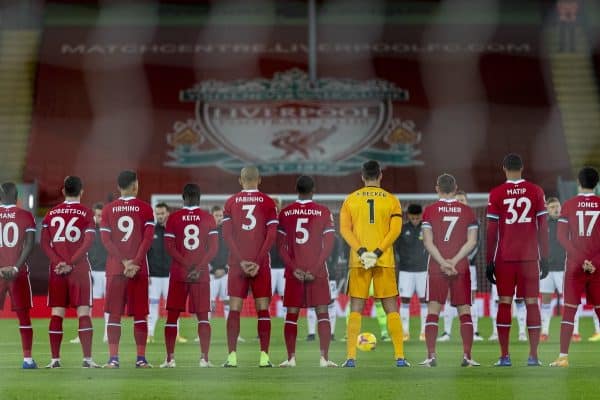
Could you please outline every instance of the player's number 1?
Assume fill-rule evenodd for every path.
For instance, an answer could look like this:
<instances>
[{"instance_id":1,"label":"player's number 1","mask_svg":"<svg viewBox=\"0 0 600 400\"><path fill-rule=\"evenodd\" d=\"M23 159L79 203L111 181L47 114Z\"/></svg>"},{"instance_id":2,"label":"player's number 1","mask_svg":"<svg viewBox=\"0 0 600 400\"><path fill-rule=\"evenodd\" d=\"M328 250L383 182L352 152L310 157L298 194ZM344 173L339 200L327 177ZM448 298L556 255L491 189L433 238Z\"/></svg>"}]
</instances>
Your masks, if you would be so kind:
<instances>
[{"instance_id":1,"label":"player's number 1","mask_svg":"<svg viewBox=\"0 0 600 400\"><path fill-rule=\"evenodd\" d=\"M369 223L371 224L375 224L374 199L368 199L367 202L369 206Z\"/></svg>"},{"instance_id":2,"label":"player's number 1","mask_svg":"<svg viewBox=\"0 0 600 400\"><path fill-rule=\"evenodd\" d=\"M12 222L9 222L4 225L0 224L0 247L7 247L12 248L17 244L19 236L18 227L16 223ZM11 238L9 240L9 234Z\"/></svg>"}]
</instances>

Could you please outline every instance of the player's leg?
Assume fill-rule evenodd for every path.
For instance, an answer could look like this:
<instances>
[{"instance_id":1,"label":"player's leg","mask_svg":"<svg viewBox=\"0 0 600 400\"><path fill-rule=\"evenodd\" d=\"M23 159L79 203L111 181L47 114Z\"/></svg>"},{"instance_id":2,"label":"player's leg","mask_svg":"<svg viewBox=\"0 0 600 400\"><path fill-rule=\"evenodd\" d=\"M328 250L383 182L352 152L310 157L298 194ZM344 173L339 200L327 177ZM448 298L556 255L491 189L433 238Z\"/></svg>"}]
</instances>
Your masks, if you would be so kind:
<instances>
[{"instance_id":1,"label":"player's leg","mask_svg":"<svg viewBox=\"0 0 600 400\"><path fill-rule=\"evenodd\" d=\"M554 280L552 276L555 272L551 272L544 279L540 280L540 292L542 297L541 306L541 332L540 341L545 342L549 339L549 332L550 324L553 312L552 300L552 296L557 288L556 288Z\"/></svg>"},{"instance_id":2,"label":"player's leg","mask_svg":"<svg viewBox=\"0 0 600 400\"><path fill-rule=\"evenodd\" d=\"M317 318L316 311L312 308L308 307L306 311L307 327L307 336L306 340L309 341L314 341L316 338L316 334Z\"/></svg>"},{"instance_id":3,"label":"player's leg","mask_svg":"<svg viewBox=\"0 0 600 400\"><path fill-rule=\"evenodd\" d=\"M51 275L49 283L48 305L51 307L51 317L48 330L51 353L51 361L45 368L61 368L60 357L60 350L63 337L63 321L65 314L65 310L69 303L69 290L67 277L62 277Z\"/></svg>"},{"instance_id":4,"label":"player's leg","mask_svg":"<svg viewBox=\"0 0 600 400\"><path fill-rule=\"evenodd\" d=\"M32 357L32 351L33 331L31 323L30 312L29 307L24 309L16 310L15 309L19 323L19 329L21 340L23 356L23 369L34 369L38 367Z\"/></svg>"},{"instance_id":5,"label":"player's leg","mask_svg":"<svg viewBox=\"0 0 600 400\"><path fill-rule=\"evenodd\" d=\"M208 315L210 308L210 286L209 282L197 282L199 283L188 284L188 289L191 299L191 307L190 312L195 312L197 319L197 333L200 340L200 357L199 366L202 368L210 367L214 366L210 363L209 356L211 333L211 327Z\"/></svg>"},{"instance_id":6,"label":"player's leg","mask_svg":"<svg viewBox=\"0 0 600 400\"><path fill-rule=\"evenodd\" d=\"M228 352L228 357L226 361L223 365L225 367L237 367L237 341L240 330L240 315L243 305L243 301L247 296L249 288L249 279L244 275L239 267L231 267L228 276L228 290L230 311L226 321Z\"/></svg>"},{"instance_id":7,"label":"player's leg","mask_svg":"<svg viewBox=\"0 0 600 400\"><path fill-rule=\"evenodd\" d=\"M169 284L166 307L167 311L167 319L164 328L164 332L166 356L165 361L160 366L160 368L173 368L176 366L175 361L175 348L177 335L178 331L177 324L181 311L185 310L185 307L188 296L187 287L185 282L180 282L173 279L169 279Z\"/></svg>"},{"instance_id":8,"label":"player's leg","mask_svg":"<svg viewBox=\"0 0 600 400\"><path fill-rule=\"evenodd\" d=\"M410 338L410 302L412 297L416 290L416 276L412 272L400 271L398 275L398 288L401 299L401 321L403 328L403 337L404 341L408 341Z\"/></svg>"},{"instance_id":9,"label":"player's leg","mask_svg":"<svg viewBox=\"0 0 600 400\"><path fill-rule=\"evenodd\" d=\"M92 295L93 307L99 306L100 300L105 298L106 286L106 278L105 271L92 271ZM108 341L107 332L107 326L109 314L105 312L103 313L104 317L103 340L104 344Z\"/></svg>"},{"instance_id":10,"label":"player's leg","mask_svg":"<svg viewBox=\"0 0 600 400\"><path fill-rule=\"evenodd\" d=\"M489 299L490 316L492 324L492 333L488 340L490 341L494 341L498 340L497 322L496 320L498 309L499 297L497 291L497 286L493 283L491 286L490 301Z\"/></svg>"},{"instance_id":11,"label":"player's leg","mask_svg":"<svg viewBox=\"0 0 600 400\"><path fill-rule=\"evenodd\" d=\"M438 339L438 341L449 341L451 338L453 321L457 313L455 307L453 307L448 299L446 299L444 306L443 316L444 320L444 330L442 334Z\"/></svg>"},{"instance_id":12,"label":"player's leg","mask_svg":"<svg viewBox=\"0 0 600 400\"><path fill-rule=\"evenodd\" d=\"M330 316L328 311L329 305L320 305L315 307L317 315L318 321L318 327L320 347L320 367L337 367L337 365L329 359L329 349L332 337L331 328Z\"/></svg>"},{"instance_id":13,"label":"player's leg","mask_svg":"<svg viewBox=\"0 0 600 400\"><path fill-rule=\"evenodd\" d=\"M441 304L437 301L430 300L428 303L428 312L425 323L425 338L427 353L427 358L419 364L428 367L433 367L437 365L436 352L436 341L439 329L438 327L439 315L441 311Z\"/></svg>"},{"instance_id":14,"label":"player's leg","mask_svg":"<svg viewBox=\"0 0 600 400\"><path fill-rule=\"evenodd\" d=\"M496 319L496 324L498 332L498 339L501 353L499 361L495 364L498 366L511 366L509 354L509 340L512 317L512 303L516 285L517 284L516 263L501 262L497 260L496 265L496 276L498 296L499 296L498 311Z\"/></svg>"},{"instance_id":15,"label":"player's leg","mask_svg":"<svg viewBox=\"0 0 600 400\"><path fill-rule=\"evenodd\" d=\"M92 356L93 328L90 315L91 313L91 307L84 305L77 307L78 325L78 336L82 349L83 357L82 368L100 368L100 366L93 361Z\"/></svg>"},{"instance_id":16,"label":"player's leg","mask_svg":"<svg viewBox=\"0 0 600 400\"><path fill-rule=\"evenodd\" d=\"M149 287L148 291L149 297L149 312L147 320L148 330L148 335L147 339L148 343L154 343L155 330L159 316L159 309L161 293L161 283L159 277L149 277Z\"/></svg>"},{"instance_id":17,"label":"player's leg","mask_svg":"<svg viewBox=\"0 0 600 400\"><path fill-rule=\"evenodd\" d=\"M374 302L375 312L375 316L379 327L380 333L380 337L382 341L389 341L389 335L387 327L387 315L381 302L376 301Z\"/></svg>"},{"instance_id":18,"label":"player's leg","mask_svg":"<svg viewBox=\"0 0 600 400\"><path fill-rule=\"evenodd\" d=\"M471 314L474 334L473 339L475 341L483 341L483 337L479 334L478 324L480 316L479 313L480 313L479 309L476 305L476 295L478 287L477 267L474 265L470 265L469 267L471 279L471 287L470 285L471 293L471 305L472 303Z\"/></svg>"},{"instance_id":19,"label":"player's leg","mask_svg":"<svg viewBox=\"0 0 600 400\"><path fill-rule=\"evenodd\" d=\"M128 280L127 291L128 311L133 317L134 321L134 338L136 346L136 368L152 368L152 365L148 363L145 356L146 350L148 331L147 318L149 310L148 291L148 276L139 274Z\"/></svg>"},{"instance_id":20,"label":"player's leg","mask_svg":"<svg viewBox=\"0 0 600 400\"><path fill-rule=\"evenodd\" d=\"M370 270L373 271L373 277L374 297L380 299L387 315L387 321L388 329L394 348L394 355L397 367L407 367L411 365L405 359L403 341L403 329L397 305L398 295L395 276L395 272L393 268L386 268L376 267Z\"/></svg>"},{"instance_id":21,"label":"player's leg","mask_svg":"<svg viewBox=\"0 0 600 400\"><path fill-rule=\"evenodd\" d=\"M284 337L287 353L287 359L281 363L280 363L279 367L296 367L295 355L297 336L297 325L299 309L298 307L286 306L287 310L286 316L284 324ZM288 291L290 285L288 282Z\"/></svg>"},{"instance_id":22,"label":"player's leg","mask_svg":"<svg viewBox=\"0 0 600 400\"><path fill-rule=\"evenodd\" d=\"M361 329L361 325L362 313L366 299L369 297L369 289L371 282L373 268L366 270L362 268L349 268L348 293L350 297L350 311L348 316L346 334L347 338L346 347L347 353L346 357L347 359L342 366L345 367L355 367L356 351L357 339Z\"/></svg>"},{"instance_id":23,"label":"player's leg","mask_svg":"<svg viewBox=\"0 0 600 400\"><path fill-rule=\"evenodd\" d=\"M461 366L468 367L481 366L478 362L474 361L472 357L472 348L474 337L474 329L472 321L471 308L471 282L470 271L468 268L465 274L461 273L449 282L450 288L450 302L456 306L460 323L460 332L463 344L463 358Z\"/></svg>"},{"instance_id":24,"label":"player's leg","mask_svg":"<svg viewBox=\"0 0 600 400\"><path fill-rule=\"evenodd\" d=\"M526 321L530 347L530 352L528 360L528 366L537 366L541 365L538 359L538 350L541 328L541 320L540 309L538 301L539 291L539 266L538 262L521 262L519 266L517 278L517 289L516 293L517 297L524 299L526 310Z\"/></svg>"},{"instance_id":25,"label":"player's leg","mask_svg":"<svg viewBox=\"0 0 600 400\"><path fill-rule=\"evenodd\" d=\"M338 291L337 282L334 280L330 280L329 283L330 293L332 301L328 306L328 313L330 322L331 332L331 339L333 342L334 338L336 325L337 315L337 305Z\"/></svg>"},{"instance_id":26,"label":"player's leg","mask_svg":"<svg viewBox=\"0 0 600 400\"><path fill-rule=\"evenodd\" d=\"M122 275L112 275L107 277L106 292L105 313L109 314L107 325L107 335L109 351L109 361L103 366L106 368L119 368L119 346L121 335L121 317L124 311L127 294L127 286L128 278Z\"/></svg>"},{"instance_id":27,"label":"player's leg","mask_svg":"<svg viewBox=\"0 0 600 400\"><path fill-rule=\"evenodd\" d=\"M416 293L419 299L420 307L420 331L419 340L424 342L425 338L425 324L428 313L428 309L426 297L427 279L427 271L415 273L416 277L415 288Z\"/></svg>"},{"instance_id":28,"label":"player's leg","mask_svg":"<svg viewBox=\"0 0 600 400\"><path fill-rule=\"evenodd\" d=\"M268 354L269 352L271 332L271 321L269 309L269 305L271 300L271 275L269 271L268 265L262 265L258 273L250 283L253 295L255 298L255 305L257 313L257 329L260 345L260 354L259 367L272 367Z\"/></svg>"},{"instance_id":29,"label":"player's leg","mask_svg":"<svg viewBox=\"0 0 600 400\"><path fill-rule=\"evenodd\" d=\"M527 341L527 322L526 318L527 312L526 304L523 298L514 298L514 304L517 322L518 328L518 340L523 342Z\"/></svg>"},{"instance_id":30,"label":"player's leg","mask_svg":"<svg viewBox=\"0 0 600 400\"><path fill-rule=\"evenodd\" d=\"M19 323L19 330L21 341L23 356L23 369L36 369L37 365L32 357L32 351L33 331L31 322L30 311L32 307L31 288L28 275L24 274L18 274L13 281L0 280L0 307L4 306L4 301L7 293L10 293L12 310L16 312Z\"/></svg>"}]
</instances>

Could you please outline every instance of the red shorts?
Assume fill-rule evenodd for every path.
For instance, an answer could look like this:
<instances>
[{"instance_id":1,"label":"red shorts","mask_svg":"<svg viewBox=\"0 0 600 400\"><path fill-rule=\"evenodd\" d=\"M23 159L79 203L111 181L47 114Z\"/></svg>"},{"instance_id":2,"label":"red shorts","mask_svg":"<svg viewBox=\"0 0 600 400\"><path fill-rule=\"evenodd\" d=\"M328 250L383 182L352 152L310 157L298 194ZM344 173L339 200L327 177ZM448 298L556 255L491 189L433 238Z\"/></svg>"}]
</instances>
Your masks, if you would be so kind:
<instances>
[{"instance_id":1,"label":"red shorts","mask_svg":"<svg viewBox=\"0 0 600 400\"><path fill-rule=\"evenodd\" d=\"M91 272L81 271L76 273L72 273L65 275L57 275L50 272L48 291L48 306L53 307L76 308L80 306L92 306L92 285Z\"/></svg>"},{"instance_id":2,"label":"red shorts","mask_svg":"<svg viewBox=\"0 0 600 400\"><path fill-rule=\"evenodd\" d=\"M31 309L33 307L32 300L31 287L29 279L29 274L21 272L14 278L16 279L9 281L0 278L0 310L4 308L4 303L7 292L10 296L11 300L11 310L14 311L27 309Z\"/></svg>"},{"instance_id":3,"label":"red shorts","mask_svg":"<svg viewBox=\"0 0 600 400\"><path fill-rule=\"evenodd\" d=\"M328 305L332 302L328 276L322 277L315 277L314 281L306 282L300 281L293 276L286 279L286 282L284 290L283 305L286 307L295 307L302 308Z\"/></svg>"},{"instance_id":4,"label":"red shorts","mask_svg":"<svg viewBox=\"0 0 600 400\"><path fill-rule=\"evenodd\" d=\"M167 310L185 311L187 302L189 312L191 313L210 312L210 282L196 282L192 283L180 281L176 281L172 279L169 282L169 286L166 306Z\"/></svg>"},{"instance_id":5,"label":"red shorts","mask_svg":"<svg viewBox=\"0 0 600 400\"><path fill-rule=\"evenodd\" d=\"M538 260L534 261L496 261L495 266L495 273L497 284L498 295L502 297L513 297L515 294L515 285L516 287L516 298L537 298L540 292L539 287L540 274Z\"/></svg>"},{"instance_id":6,"label":"red shorts","mask_svg":"<svg viewBox=\"0 0 600 400\"><path fill-rule=\"evenodd\" d=\"M257 275L253 278L247 277L240 266L230 266L228 277L228 293L230 297L246 298L250 288L254 298L270 298L272 295L270 267L268 263L261 266L260 267Z\"/></svg>"},{"instance_id":7,"label":"red shorts","mask_svg":"<svg viewBox=\"0 0 600 400\"><path fill-rule=\"evenodd\" d=\"M600 305L600 270L592 274L586 273L580 266L576 266L568 263L565 271L563 292L564 294L564 303L576 305L580 304L581 300L581 295L585 293L587 300L587 304L595 305Z\"/></svg>"},{"instance_id":8,"label":"red shorts","mask_svg":"<svg viewBox=\"0 0 600 400\"><path fill-rule=\"evenodd\" d=\"M450 302L452 306L471 305L471 288L470 271L468 268L464 271L460 272L456 275L451 277L439 272L428 273L427 289L426 296L428 302L433 301L444 305L448 297L448 292L450 292Z\"/></svg>"},{"instance_id":9,"label":"red shorts","mask_svg":"<svg viewBox=\"0 0 600 400\"><path fill-rule=\"evenodd\" d=\"M107 276L107 284L105 300L105 312L111 314L123 315L125 310L125 305L127 305L127 314L131 316L146 316L149 312L148 281L148 276L138 274L132 278L128 278L123 275L113 275Z\"/></svg>"}]
</instances>

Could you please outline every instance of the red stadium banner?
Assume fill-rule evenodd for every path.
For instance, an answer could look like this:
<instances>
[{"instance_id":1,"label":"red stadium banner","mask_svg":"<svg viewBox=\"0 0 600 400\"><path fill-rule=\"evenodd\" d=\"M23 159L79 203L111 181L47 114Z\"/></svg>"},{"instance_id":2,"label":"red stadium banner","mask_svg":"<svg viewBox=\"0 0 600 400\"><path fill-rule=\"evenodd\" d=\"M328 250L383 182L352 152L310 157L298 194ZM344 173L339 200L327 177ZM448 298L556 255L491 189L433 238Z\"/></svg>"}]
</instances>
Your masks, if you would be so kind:
<instances>
[{"instance_id":1,"label":"red stadium banner","mask_svg":"<svg viewBox=\"0 0 600 400\"><path fill-rule=\"evenodd\" d=\"M318 80L310 82L307 76L307 25L271 22L226 24L129 26L121 24L80 25L54 22L44 29L37 72L34 116L24 179L39 182L41 206L49 206L59 201L62 181L69 173L83 177L86 203L103 200L116 189L115 176L126 167L139 171L142 197L147 200L152 193L179 193L186 182L198 181L204 193L231 193L240 189L236 177L240 167L250 162L259 165L264 175L262 190L271 193L292 192L295 177L303 172L314 175L320 193L346 193L360 185L358 171L363 160L378 159L385 165L384 186L394 192L431 192L435 178L442 172L454 173L462 190L484 192L503 180L499 162L508 151L522 153L526 164L526 177L553 191L557 176L570 177L570 164L541 43L541 25L414 24L365 24L359 29L349 24L324 24L319 26L318 57Z\"/></svg>"}]
</instances>

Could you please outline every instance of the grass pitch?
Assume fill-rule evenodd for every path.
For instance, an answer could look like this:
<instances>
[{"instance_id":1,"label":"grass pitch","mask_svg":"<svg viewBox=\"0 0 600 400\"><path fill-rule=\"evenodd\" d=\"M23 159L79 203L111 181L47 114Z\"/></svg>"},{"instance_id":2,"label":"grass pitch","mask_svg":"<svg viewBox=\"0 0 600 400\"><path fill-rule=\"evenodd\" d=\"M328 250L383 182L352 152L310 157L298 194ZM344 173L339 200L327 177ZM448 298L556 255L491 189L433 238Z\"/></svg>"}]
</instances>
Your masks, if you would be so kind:
<instances>
[{"instance_id":1,"label":"grass pitch","mask_svg":"<svg viewBox=\"0 0 600 400\"><path fill-rule=\"evenodd\" d=\"M242 319L241 334L247 341L238 345L238 369L211 368L203 369L198 368L199 348L197 343L178 344L176 348L177 369L158 369L165 355L162 331L165 320L158 321L156 343L148 345L147 358L157 368L150 370L134 369L135 355L131 319L124 320L121 349L121 370L81 370L81 347L67 342L76 335L76 319L65 320L62 353L63 368L58 370L42 369L49 362L48 319L34 319L34 357L42 370L21 370L22 357L16 319L0 320L0 399L243 399L369 399L485 399L600 399L597 383L597 372L600 366L600 343L586 342L592 331L591 317L581 319L582 342L572 344L570 355L571 368L565 369L525 367L529 344L516 342L516 327L512 328L513 339L511 347L513 368L495 368L491 366L497 359L499 351L497 342L475 342L473 357L483 365L477 368L461 368L462 347L456 325L450 342L438 344L438 367L429 369L416 365L425 358L425 344L418 341L418 318L411 321L411 340L405 344L407 358L412 364L412 368L395 368L391 343L379 343L375 351L358 354L358 369L322 369L318 367L319 354L318 341L306 342L306 326L304 318L299 323L296 369L261 369L257 367L259 354L255 319ZM213 319L213 335L210 356L214 365L220 365L226 358L225 324L223 319ZM276 365L286 358L281 318L274 318L271 345L271 360ZM559 319L553 319L550 342L540 344L540 357L546 365L558 355ZM330 358L339 364L345 359L345 343L339 340L344 336L345 322L339 318L335 341L331 345ZM95 320L94 358L99 364L107 361L107 345L102 343L101 320ZM181 319L181 333L189 339L195 338L195 319ZM363 318L363 331L379 332L374 319ZM479 324L482 335L487 338L491 331L490 319L482 319Z\"/></svg>"}]
</instances>

